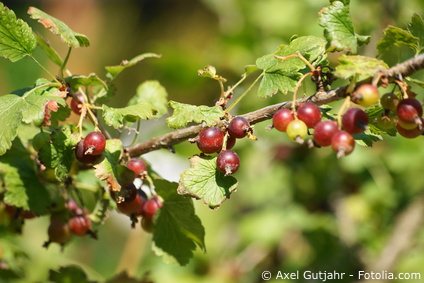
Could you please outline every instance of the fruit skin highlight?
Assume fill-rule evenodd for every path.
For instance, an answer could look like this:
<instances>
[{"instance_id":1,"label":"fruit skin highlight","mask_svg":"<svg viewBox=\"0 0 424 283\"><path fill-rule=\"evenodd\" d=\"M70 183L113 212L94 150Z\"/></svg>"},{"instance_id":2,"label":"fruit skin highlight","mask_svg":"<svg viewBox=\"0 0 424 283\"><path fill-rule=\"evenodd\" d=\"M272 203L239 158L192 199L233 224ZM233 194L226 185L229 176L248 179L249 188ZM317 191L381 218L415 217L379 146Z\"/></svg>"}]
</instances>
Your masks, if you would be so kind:
<instances>
[{"instance_id":1,"label":"fruit skin highlight","mask_svg":"<svg viewBox=\"0 0 424 283\"><path fill-rule=\"evenodd\" d=\"M217 158L217 166L218 170L226 175L230 175L235 173L238 169L240 164L240 160L238 155L233 151L229 150L225 150L221 152L220 153Z\"/></svg>"},{"instance_id":2,"label":"fruit skin highlight","mask_svg":"<svg viewBox=\"0 0 424 283\"><path fill-rule=\"evenodd\" d=\"M315 143L323 147L330 146L331 144L332 136L339 131L337 123L335 121L331 121L327 120L328 121L322 121L317 124L314 129L314 135L313 135Z\"/></svg>"},{"instance_id":3,"label":"fruit skin highlight","mask_svg":"<svg viewBox=\"0 0 424 283\"><path fill-rule=\"evenodd\" d=\"M225 134L224 133L220 128L214 127L208 127L210 128L205 128L200 131L198 136L197 145L200 150L204 153L210 154L211 153L219 152L220 151L222 147Z\"/></svg>"},{"instance_id":4,"label":"fruit skin highlight","mask_svg":"<svg viewBox=\"0 0 424 283\"><path fill-rule=\"evenodd\" d=\"M362 106L367 107L371 106L379 102L379 95L378 88L375 86L371 84L363 84L357 88L352 94L351 96L351 100L355 103Z\"/></svg>"},{"instance_id":5,"label":"fruit skin highlight","mask_svg":"<svg viewBox=\"0 0 424 283\"><path fill-rule=\"evenodd\" d=\"M311 102L308 102L301 104L297 110L297 115L298 119L302 120L309 128L314 128L317 123L321 121L321 112L318 106L315 104Z\"/></svg>"}]
</instances>

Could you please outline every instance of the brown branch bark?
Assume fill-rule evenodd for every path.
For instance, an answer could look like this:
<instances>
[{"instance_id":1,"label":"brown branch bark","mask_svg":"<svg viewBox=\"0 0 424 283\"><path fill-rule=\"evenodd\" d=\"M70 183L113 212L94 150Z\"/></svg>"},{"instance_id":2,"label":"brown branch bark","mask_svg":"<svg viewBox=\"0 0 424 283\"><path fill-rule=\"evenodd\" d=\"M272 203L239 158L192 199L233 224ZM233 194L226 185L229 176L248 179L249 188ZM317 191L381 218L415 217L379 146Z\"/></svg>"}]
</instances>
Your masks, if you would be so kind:
<instances>
[{"instance_id":1,"label":"brown branch bark","mask_svg":"<svg viewBox=\"0 0 424 283\"><path fill-rule=\"evenodd\" d=\"M173 131L158 137L153 138L149 140L128 148L127 149L128 154L133 157L141 155L145 153L163 148L167 148L170 149L174 145L196 136L202 128L202 125L196 125ZM382 72L382 76L388 79L399 79L410 75L419 70L424 69L424 54L421 54ZM291 101L284 102L272 105L241 115L247 119L251 124L255 124L270 119L277 110L281 108L289 108L291 105ZM308 98L299 99L297 102L301 102L308 99L319 105L338 100L345 97L347 86L343 86L327 92L325 93L318 93ZM224 121L221 121L217 126L224 126Z\"/></svg>"}]
</instances>

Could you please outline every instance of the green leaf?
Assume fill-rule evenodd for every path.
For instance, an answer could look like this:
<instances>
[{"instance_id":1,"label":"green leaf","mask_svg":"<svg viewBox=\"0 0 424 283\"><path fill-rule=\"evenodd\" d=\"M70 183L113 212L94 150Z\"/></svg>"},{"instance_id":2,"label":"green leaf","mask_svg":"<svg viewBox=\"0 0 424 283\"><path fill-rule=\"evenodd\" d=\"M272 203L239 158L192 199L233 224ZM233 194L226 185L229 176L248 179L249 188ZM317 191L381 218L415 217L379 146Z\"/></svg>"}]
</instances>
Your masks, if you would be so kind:
<instances>
[{"instance_id":1,"label":"green leaf","mask_svg":"<svg viewBox=\"0 0 424 283\"><path fill-rule=\"evenodd\" d=\"M65 104L65 100L59 96L60 94L59 90L54 87L49 87L46 85L45 87L37 86L42 88L33 89L26 92L23 96L23 100L21 104L21 109L23 116L22 122L26 123L30 123L34 121L42 119L44 117L45 107L44 107L47 102L51 100L57 101L58 103L63 105Z\"/></svg>"},{"instance_id":2,"label":"green leaf","mask_svg":"<svg viewBox=\"0 0 424 283\"><path fill-rule=\"evenodd\" d=\"M83 270L78 266L74 265L69 265L71 266L61 267L57 271L51 270L49 272L49 280L50 282L61 283L71 283L75 282L82 283L97 283L96 281L92 281L87 278L87 276Z\"/></svg>"},{"instance_id":3,"label":"green leaf","mask_svg":"<svg viewBox=\"0 0 424 283\"><path fill-rule=\"evenodd\" d=\"M169 182L165 180L156 179L154 182L157 192L164 201L163 205L154 221L154 231L153 235L154 251L160 255L166 255L166 259L172 259L182 265L186 265L193 255L193 250L198 246L205 251L205 245L204 240L205 232L200 220L195 214L193 201L188 197L177 194L177 188L178 184Z\"/></svg>"},{"instance_id":4,"label":"green leaf","mask_svg":"<svg viewBox=\"0 0 424 283\"><path fill-rule=\"evenodd\" d=\"M46 40L39 35L37 34L35 34L38 46L40 47L51 61L60 67L62 66L63 62L62 58L61 57L56 50L52 47L50 45Z\"/></svg>"},{"instance_id":5,"label":"green leaf","mask_svg":"<svg viewBox=\"0 0 424 283\"><path fill-rule=\"evenodd\" d=\"M167 108L168 102L167 97L168 95L166 89L157 81L146 81L142 83L137 87L136 95L129 101L129 105L143 104L149 104L156 113L155 117L160 117L168 112L168 106Z\"/></svg>"},{"instance_id":6,"label":"green leaf","mask_svg":"<svg viewBox=\"0 0 424 283\"><path fill-rule=\"evenodd\" d=\"M363 133L354 135L355 140L357 144L363 146L367 147L371 147L374 143L383 140L382 136L378 134L373 133L369 130L368 130Z\"/></svg>"},{"instance_id":7,"label":"green leaf","mask_svg":"<svg viewBox=\"0 0 424 283\"><path fill-rule=\"evenodd\" d=\"M36 40L31 28L25 22L20 19L17 19L13 11L4 6L4 4L0 2L0 56L10 60L10 61L15 62L23 58L23 57L31 55L32 51L36 48Z\"/></svg>"},{"instance_id":8,"label":"green leaf","mask_svg":"<svg viewBox=\"0 0 424 283\"><path fill-rule=\"evenodd\" d=\"M289 92L294 90L299 76L299 74L293 74L290 76L282 74L278 72L272 73L264 73L264 75L259 86L258 91L258 97L264 98L272 96L279 92L285 95Z\"/></svg>"},{"instance_id":9,"label":"green leaf","mask_svg":"<svg viewBox=\"0 0 424 283\"><path fill-rule=\"evenodd\" d=\"M419 50L417 50L417 53L421 53L423 51L424 47L424 22L421 16L417 14L414 14L411 20L411 23L408 24L408 29L412 35L416 37L418 41L417 45L419 46Z\"/></svg>"},{"instance_id":10,"label":"green leaf","mask_svg":"<svg viewBox=\"0 0 424 283\"><path fill-rule=\"evenodd\" d=\"M81 47L85 47L89 46L89 40L85 35L75 32L66 25L66 24L59 20L38 9L34 7L30 7L28 10L28 13L32 19L38 20L39 23L56 35L60 36L63 41L70 47L74 48Z\"/></svg>"},{"instance_id":11,"label":"green leaf","mask_svg":"<svg viewBox=\"0 0 424 283\"><path fill-rule=\"evenodd\" d=\"M406 46L417 52L418 52L418 38L412 34L408 31L398 27L392 26L388 26L384 31L384 36L379 42L377 46L378 52L380 56L392 50L396 47Z\"/></svg>"},{"instance_id":12,"label":"green leaf","mask_svg":"<svg viewBox=\"0 0 424 283\"><path fill-rule=\"evenodd\" d=\"M22 98L16 95L9 94L0 97L0 120L2 122L0 126L0 156L4 154L12 145L12 141L14 140L17 135L17 130L21 123L22 119L22 113L21 108Z\"/></svg>"},{"instance_id":13,"label":"green leaf","mask_svg":"<svg viewBox=\"0 0 424 283\"><path fill-rule=\"evenodd\" d=\"M359 45L368 43L370 36L362 36L355 33L352 21L349 14L349 1L332 1L330 6L323 8L320 12L320 24L324 29L324 34L328 43L328 49L331 51L346 51L355 54Z\"/></svg>"},{"instance_id":14,"label":"green leaf","mask_svg":"<svg viewBox=\"0 0 424 283\"><path fill-rule=\"evenodd\" d=\"M178 189L178 193L185 195L189 195L198 199L200 199L211 208L219 207L226 199L230 197L231 193L236 190L238 183L234 177L230 176L225 176L216 169L216 157L204 156L206 157L193 156L190 160L190 168L184 171L181 176Z\"/></svg>"},{"instance_id":15,"label":"green leaf","mask_svg":"<svg viewBox=\"0 0 424 283\"><path fill-rule=\"evenodd\" d=\"M159 58L162 56L154 53L145 53L137 56L129 60L123 60L120 65L110 66L106 66L105 68L107 72L106 76L111 80L113 80L123 71L128 68L133 66L147 58Z\"/></svg>"},{"instance_id":16,"label":"green leaf","mask_svg":"<svg viewBox=\"0 0 424 283\"><path fill-rule=\"evenodd\" d=\"M102 107L103 114L103 118L106 124L115 128L122 128L125 122L135 122L139 119L149 119L153 117L156 113L150 104L144 103L140 103L135 105L131 105L123 108L114 108L104 105Z\"/></svg>"},{"instance_id":17,"label":"green leaf","mask_svg":"<svg viewBox=\"0 0 424 283\"><path fill-rule=\"evenodd\" d=\"M4 155L0 157L0 184L2 181L6 189L4 200L7 204L13 205L24 209L28 209L40 215L46 213L51 204L49 194L44 186L40 183L34 170L35 166L34 162L18 138L13 143L12 149Z\"/></svg>"},{"instance_id":18,"label":"green leaf","mask_svg":"<svg viewBox=\"0 0 424 283\"><path fill-rule=\"evenodd\" d=\"M169 127L174 128L181 128L192 122L196 123L200 123L204 122L206 125L211 126L217 123L225 114L223 110L220 106L215 106L211 107L202 105L198 106L170 101L169 103L171 108L174 110L172 116L167 118L167 123Z\"/></svg>"},{"instance_id":19,"label":"green leaf","mask_svg":"<svg viewBox=\"0 0 424 283\"><path fill-rule=\"evenodd\" d=\"M104 88L106 91L108 87L106 83L102 79L98 77L98 75L94 73L90 73L89 75L76 75L68 77L65 78L65 81L70 85L71 85L74 90L76 90L80 87L87 87L91 86Z\"/></svg>"},{"instance_id":20,"label":"green leaf","mask_svg":"<svg viewBox=\"0 0 424 283\"><path fill-rule=\"evenodd\" d=\"M357 80L362 80L371 77L379 71L384 70L388 68L387 64L382 61L375 58L362 56L358 55L343 55L339 57L339 64L336 68L334 74L338 77L343 79L347 79L357 77Z\"/></svg>"},{"instance_id":21,"label":"green leaf","mask_svg":"<svg viewBox=\"0 0 424 283\"><path fill-rule=\"evenodd\" d=\"M73 136L71 131L69 127L65 127L54 129L50 136L50 140L46 143L39 149L38 156L40 160L47 168L54 169L55 175L57 179L62 182L65 181L69 174L73 160L74 156L74 147L78 141L76 136Z\"/></svg>"}]
</instances>

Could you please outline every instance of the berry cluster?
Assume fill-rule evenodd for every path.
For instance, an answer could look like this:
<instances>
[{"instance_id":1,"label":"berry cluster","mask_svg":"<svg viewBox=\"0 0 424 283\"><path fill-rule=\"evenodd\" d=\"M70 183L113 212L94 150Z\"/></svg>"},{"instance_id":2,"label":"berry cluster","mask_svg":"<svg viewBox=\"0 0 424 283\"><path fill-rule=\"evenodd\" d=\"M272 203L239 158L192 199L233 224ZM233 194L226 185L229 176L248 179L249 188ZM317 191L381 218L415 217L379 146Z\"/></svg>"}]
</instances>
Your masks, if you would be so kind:
<instances>
[{"instance_id":1,"label":"berry cluster","mask_svg":"<svg viewBox=\"0 0 424 283\"><path fill-rule=\"evenodd\" d=\"M209 127L201 130L197 138L197 146L204 154L219 153L216 164L218 170L225 175L229 175L233 174L238 170L240 163L239 156L232 149L236 143L236 139L240 139L248 136L252 136L253 131L248 120L240 115L231 119L226 130L225 131L217 127Z\"/></svg>"},{"instance_id":2,"label":"berry cluster","mask_svg":"<svg viewBox=\"0 0 424 283\"><path fill-rule=\"evenodd\" d=\"M52 243L57 243L63 247L66 243L70 241L73 235L78 236L82 236L89 235L94 238L98 238L92 228L92 224L90 219L86 210L79 207L77 203L73 200L69 200L65 206L65 209L52 214L50 218L50 224L48 228L48 241L45 242L44 247L48 247Z\"/></svg>"},{"instance_id":3,"label":"berry cluster","mask_svg":"<svg viewBox=\"0 0 424 283\"><path fill-rule=\"evenodd\" d=\"M154 217L162 206L162 202L159 196L148 186L143 184L143 182L146 178L147 174L147 165L145 161L141 159L133 158L128 161L126 165L134 174L134 178L122 187L120 192L118 193L111 191L113 197L117 204L117 207L120 212L130 217L132 221L132 226L133 228L138 221L138 217L142 217L141 222L142 227L146 232L151 232L153 227L153 219Z\"/></svg>"}]
</instances>

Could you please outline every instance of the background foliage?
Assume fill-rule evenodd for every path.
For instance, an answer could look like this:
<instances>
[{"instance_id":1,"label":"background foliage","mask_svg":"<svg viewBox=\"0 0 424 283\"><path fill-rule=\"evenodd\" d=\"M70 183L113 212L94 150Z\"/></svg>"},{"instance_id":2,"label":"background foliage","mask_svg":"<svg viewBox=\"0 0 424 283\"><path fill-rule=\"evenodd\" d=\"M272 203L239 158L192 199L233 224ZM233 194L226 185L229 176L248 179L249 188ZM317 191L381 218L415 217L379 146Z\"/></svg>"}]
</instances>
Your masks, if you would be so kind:
<instances>
[{"instance_id":1,"label":"background foliage","mask_svg":"<svg viewBox=\"0 0 424 283\"><path fill-rule=\"evenodd\" d=\"M0 256L6 259L14 253L20 261L14 261L25 277L15 282L45 282L49 276L49 269L57 270L60 266L72 264L81 266L91 280L104 280L124 269L141 278L147 271L154 282L259 282L262 270L336 270L342 272L353 272L373 265L387 244L399 213L423 194L424 182L422 177L424 150L421 139L411 140L389 138L371 148L358 147L352 155L339 161L329 149L311 150L290 144L282 135L266 129L268 122L255 126L258 142L241 141L236 146L243 163L238 174L239 190L219 210L213 211L197 203L196 210L205 227L207 253L197 250L194 259L185 267L165 264L150 251L150 236L139 229L131 230L128 218L117 214L110 218L101 230L97 241L84 238L75 240L61 253L58 247L52 246L46 251L41 246L46 239L47 217L26 221L23 235L17 238L0 237ZM93 1L70 1L2 1L22 18L27 19L26 10L29 5L34 5L61 19L90 38L91 48L74 50L69 66L75 73L103 72L103 65L113 65L142 51L162 54L163 59L146 61L117 80L118 91L113 106L124 106L133 95L140 80L158 79L167 89L171 100L196 104L210 104L216 99L218 90L213 82L196 77L197 70L207 64L215 65L231 82L237 80L245 65L254 63L257 57L271 52L282 42L288 42L292 34L321 36L317 13L328 1L265 0ZM357 1L350 3L357 34L371 34L374 40L381 37L383 29L389 24L405 26L415 11L423 11L424 5L421 0ZM174 181L188 165L186 157L197 152L195 146L186 143L176 146L177 155L162 151L145 155L156 171ZM14 64L2 60L0 67L0 94L31 84L41 72L28 58ZM424 229L420 229L408 250L398 257L393 270L401 272L424 272ZM236 110L241 113L282 100L279 94L265 101L251 94ZM162 121L143 125L142 140L165 131ZM373 41L359 52L369 56L375 56L377 43ZM401 52L388 55L394 62L408 58L412 53ZM66 51L57 39L45 34L62 53ZM54 283L54 271L49 277ZM130 140L123 134L124 143Z\"/></svg>"}]
</instances>

